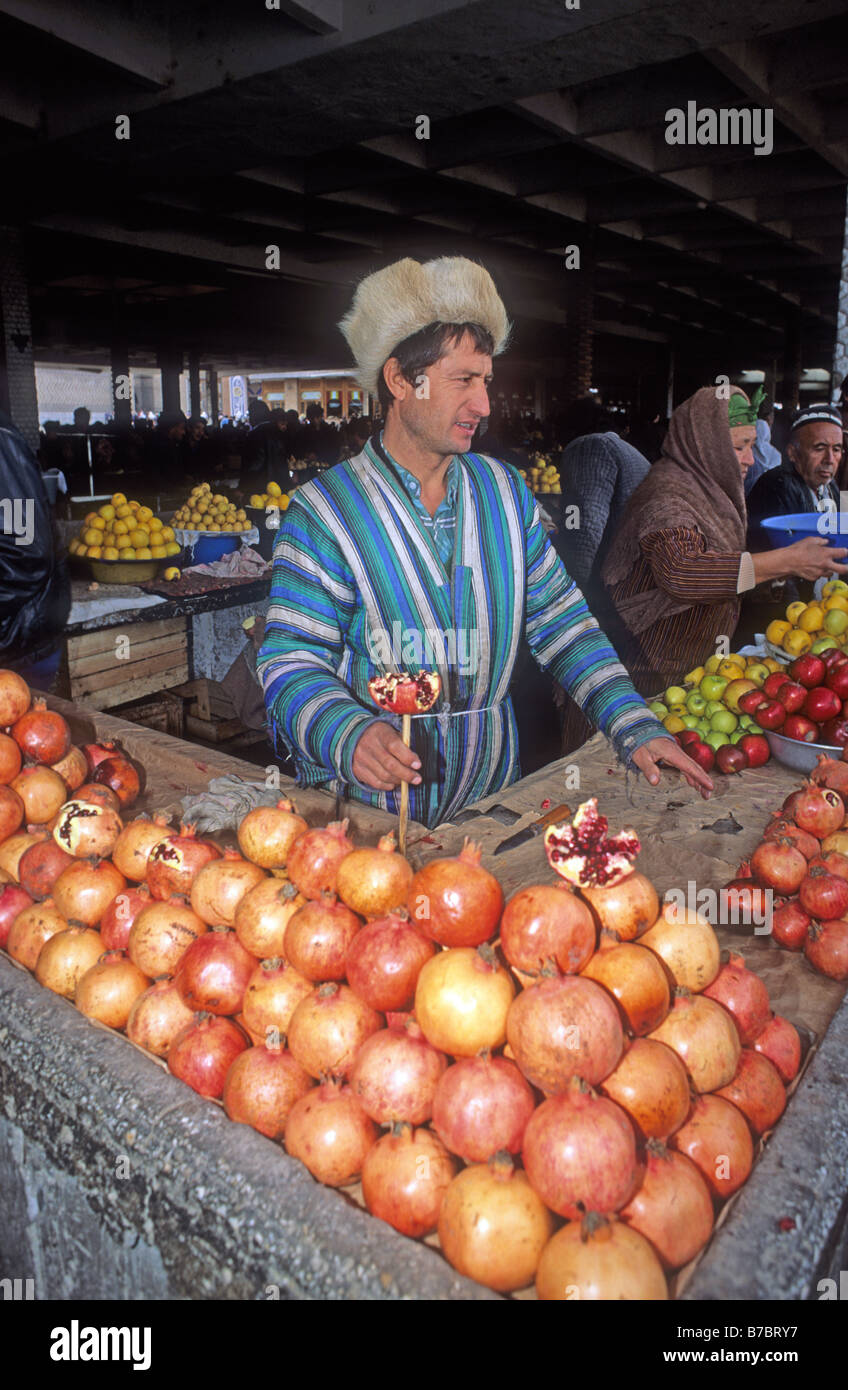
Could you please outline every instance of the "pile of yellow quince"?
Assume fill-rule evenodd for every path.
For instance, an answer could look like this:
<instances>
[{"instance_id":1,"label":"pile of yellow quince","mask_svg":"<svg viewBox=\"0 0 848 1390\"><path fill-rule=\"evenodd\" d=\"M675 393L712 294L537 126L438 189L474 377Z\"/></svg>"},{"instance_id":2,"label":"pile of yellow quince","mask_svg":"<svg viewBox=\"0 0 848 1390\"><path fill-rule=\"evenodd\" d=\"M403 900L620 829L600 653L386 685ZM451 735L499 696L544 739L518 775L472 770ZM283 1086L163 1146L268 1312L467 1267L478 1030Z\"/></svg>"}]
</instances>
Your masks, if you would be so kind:
<instances>
[{"instance_id":1,"label":"pile of yellow quince","mask_svg":"<svg viewBox=\"0 0 848 1390\"><path fill-rule=\"evenodd\" d=\"M252 527L243 508L239 508L222 494L213 494L209 483L201 483L192 489L186 502L174 515L174 523L179 527L207 532L235 532L250 531Z\"/></svg>"},{"instance_id":2,"label":"pile of yellow quince","mask_svg":"<svg viewBox=\"0 0 848 1390\"><path fill-rule=\"evenodd\" d=\"M561 485L559 471L546 455L537 452L531 455L531 465L529 470L519 470L522 477L533 493L561 494Z\"/></svg>"},{"instance_id":3,"label":"pile of yellow quince","mask_svg":"<svg viewBox=\"0 0 848 1390\"><path fill-rule=\"evenodd\" d=\"M83 557L108 560L144 560L165 558L180 553L180 546L176 543L174 530L153 513L152 509L134 500L129 501L123 493L115 492L109 501L85 516L78 534L69 541L69 553Z\"/></svg>"},{"instance_id":4,"label":"pile of yellow quince","mask_svg":"<svg viewBox=\"0 0 848 1390\"><path fill-rule=\"evenodd\" d=\"M848 584L836 578L824 585L821 599L808 604L798 600L787 606L785 619L776 619L769 624L765 634L768 640L794 658L809 651L815 654L835 646L848 648Z\"/></svg>"},{"instance_id":5,"label":"pile of yellow quince","mask_svg":"<svg viewBox=\"0 0 848 1390\"><path fill-rule=\"evenodd\" d=\"M671 686L656 700L649 702L650 709L661 721L668 732L674 734L693 728L715 750L724 742L736 743L748 732L762 732L753 719L741 711L738 701L746 692L762 686L770 674L785 669L775 658L747 657L740 653L731 653L726 656L713 655L704 663L684 675L679 684Z\"/></svg>"},{"instance_id":6,"label":"pile of yellow quince","mask_svg":"<svg viewBox=\"0 0 848 1390\"><path fill-rule=\"evenodd\" d=\"M249 504L252 508L265 509L271 506L275 506L282 510L288 509L289 501L289 495L283 494L279 484L271 480L267 485L265 494L254 494L250 496Z\"/></svg>"}]
</instances>

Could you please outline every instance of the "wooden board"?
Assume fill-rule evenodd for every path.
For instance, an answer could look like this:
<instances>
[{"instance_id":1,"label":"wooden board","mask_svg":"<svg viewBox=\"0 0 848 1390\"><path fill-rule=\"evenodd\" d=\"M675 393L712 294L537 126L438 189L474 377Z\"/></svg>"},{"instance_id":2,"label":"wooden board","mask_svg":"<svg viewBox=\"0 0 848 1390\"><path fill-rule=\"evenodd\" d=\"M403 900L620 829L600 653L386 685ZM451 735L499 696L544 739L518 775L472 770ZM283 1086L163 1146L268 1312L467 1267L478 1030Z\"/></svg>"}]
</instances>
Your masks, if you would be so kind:
<instances>
[{"instance_id":1,"label":"wooden board","mask_svg":"<svg viewBox=\"0 0 848 1390\"><path fill-rule=\"evenodd\" d=\"M188 679L187 620L179 617L123 625L91 631L67 639L59 681L59 689L74 701L87 703L95 708L111 708L169 688Z\"/></svg>"}]
</instances>

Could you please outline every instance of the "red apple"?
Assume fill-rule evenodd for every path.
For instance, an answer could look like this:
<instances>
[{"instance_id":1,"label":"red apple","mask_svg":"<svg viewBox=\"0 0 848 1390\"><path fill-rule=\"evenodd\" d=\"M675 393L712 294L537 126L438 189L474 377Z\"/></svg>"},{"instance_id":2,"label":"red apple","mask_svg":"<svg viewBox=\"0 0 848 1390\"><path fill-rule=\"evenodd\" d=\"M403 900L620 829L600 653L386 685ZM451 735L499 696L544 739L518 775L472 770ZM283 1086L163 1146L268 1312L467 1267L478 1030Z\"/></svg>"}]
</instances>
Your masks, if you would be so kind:
<instances>
[{"instance_id":1,"label":"red apple","mask_svg":"<svg viewBox=\"0 0 848 1390\"><path fill-rule=\"evenodd\" d=\"M675 736L681 747L686 748L692 743L701 741L701 736L695 729L686 729L677 733Z\"/></svg>"},{"instance_id":2,"label":"red apple","mask_svg":"<svg viewBox=\"0 0 848 1390\"><path fill-rule=\"evenodd\" d=\"M791 677L809 690L820 685L826 673L825 664L820 657L807 652L795 660L788 668L788 672Z\"/></svg>"},{"instance_id":3,"label":"red apple","mask_svg":"<svg viewBox=\"0 0 848 1390\"><path fill-rule=\"evenodd\" d=\"M764 688L746 692L741 696L738 702L739 708L741 712L750 716L754 714L757 708L768 701L769 696L764 693ZM785 677L782 683L787 684Z\"/></svg>"},{"instance_id":4,"label":"red apple","mask_svg":"<svg viewBox=\"0 0 848 1390\"><path fill-rule=\"evenodd\" d=\"M755 722L765 729L772 730L778 729L783 725L786 718L786 712L782 704L776 699L771 699L765 704L756 709L753 716Z\"/></svg>"},{"instance_id":5,"label":"red apple","mask_svg":"<svg viewBox=\"0 0 848 1390\"><path fill-rule=\"evenodd\" d=\"M848 662L848 656L841 648L832 647L819 654L824 662L828 672L835 668Z\"/></svg>"},{"instance_id":6,"label":"red apple","mask_svg":"<svg viewBox=\"0 0 848 1390\"><path fill-rule=\"evenodd\" d=\"M820 733L821 741L835 747L845 747L848 742L848 718L841 716L826 721L822 726Z\"/></svg>"},{"instance_id":7,"label":"red apple","mask_svg":"<svg viewBox=\"0 0 848 1390\"><path fill-rule=\"evenodd\" d=\"M762 689L768 697L774 698L781 686L787 679L787 671L783 669L769 675L763 684Z\"/></svg>"},{"instance_id":8,"label":"red apple","mask_svg":"<svg viewBox=\"0 0 848 1390\"><path fill-rule=\"evenodd\" d=\"M796 713L802 708L807 697L807 692L804 686L798 683L785 680L778 691L776 697L781 703L788 714Z\"/></svg>"},{"instance_id":9,"label":"red apple","mask_svg":"<svg viewBox=\"0 0 848 1390\"><path fill-rule=\"evenodd\" d=\"M825 675L825 686L837 695L842 700L848 699L848 661L833 667Z\"/></svg>"},{"instance_id":10,"label":"red apple","mask_svg":"<svg viewBox=\"0 0 848 1390\"><path fill-rule=\"evenodd\" d=\"M836 693L825 686L819 686L809 691L804 702L802 713L807 717L819 723L835 718L842 713L842 700Z\"/></svg>"},{"instance_id":11,"label":"red apple","mask_svg":"<svg viewBox=\"0 0 848 1390\"><path fill-rule=\"evenodd\" d=\"M711 772L715 765L715 752L705 743L700 741L697 743L689 743L686 749L687 755L701 766L704 771Z\"/></svg>"},{"instance_id":12,"label":"red apple","mask_svg":"<svg viewBox=\"0 0 848 1390\"><path fill-rule=\"evenodd\" d=\"M814 742L819 741L819 733L818 726L803 715L790 715L786 720L781 731L786 736L799 741Z\"/></svg>"},{"instance_id":13,"label":"red apple","mask_svg":"<svg viewBox=\"0 0 848 1390\"><path fill-rule=\"evenodd\" d=\"M744 751L741 747L741 739L739 744L735 745L730 744L721 746L716 752L716 760L719 770L723 773L727 774L740 772L750 764Z\"/></svg>"},{"instance_id":14,"label":"red apple","mask_svg":"<svg viewBox=\"0 0 848 1390\"><path fill-rule=\"evenodd\" d=\"M736 746L744 751L748 760L748 764L752 769L763 765L769 760L770 752L768 742L763 735L749 734L742 738Z\"/></svg>"}]
</instances>

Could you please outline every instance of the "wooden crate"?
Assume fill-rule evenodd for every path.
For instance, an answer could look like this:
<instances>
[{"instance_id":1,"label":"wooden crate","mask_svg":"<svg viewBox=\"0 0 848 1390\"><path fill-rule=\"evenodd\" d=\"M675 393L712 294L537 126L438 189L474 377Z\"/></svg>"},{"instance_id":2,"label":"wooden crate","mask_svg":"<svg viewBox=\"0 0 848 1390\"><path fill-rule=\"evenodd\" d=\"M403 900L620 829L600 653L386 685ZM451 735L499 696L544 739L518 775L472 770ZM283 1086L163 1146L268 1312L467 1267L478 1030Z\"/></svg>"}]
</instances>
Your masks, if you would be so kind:
<instances>
[{"instance_id":1,"label":"wooden crate","mask_svg":"<svg viewBox=\"0 0 848 1390\"><path fill-rule=\"evenodd\" d=\"M179 739L183 738L185 731L185 703L183 698L168 689L152 696L130 704L121 706L116 712L119 717L128 721Z\"/></svg>"},{"instance_id":2,"label":"wooden crate","mask_svg":"<svg viewBox=\"0 0 848 1390\"><path fill-rule=\"evenodd\" d=\"M249 732L238 717L231 701L219 683L207 678L200 678L179 687L174 693L182 697L187 702L185 718L185 732L189 736L213 743L225 742Z\"/></svg>"},{"instance_id":3,"label":"wooden crate","mask_svg":"<svg viewBox=\"0 0 848 1390\"><path fill-rule=\"evenodd\" d=\"M184 683L188 678L187 622L186 618L170 618L136 623L101 629L68 638L57 684L58 693L64 697L97 709L109 709Z\"/></svg>"}]
</instances>

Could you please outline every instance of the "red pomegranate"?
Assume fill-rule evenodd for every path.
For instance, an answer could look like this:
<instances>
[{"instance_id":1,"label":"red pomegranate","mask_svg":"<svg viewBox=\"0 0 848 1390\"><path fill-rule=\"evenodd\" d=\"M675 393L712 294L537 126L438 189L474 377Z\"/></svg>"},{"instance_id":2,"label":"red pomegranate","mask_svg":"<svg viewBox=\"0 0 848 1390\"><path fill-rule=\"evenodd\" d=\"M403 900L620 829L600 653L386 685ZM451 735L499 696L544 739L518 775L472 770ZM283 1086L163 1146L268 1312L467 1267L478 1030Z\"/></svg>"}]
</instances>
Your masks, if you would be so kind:
<instances>
[{"instance_id":1,"label":"red pomegranate","mask_svg":"<svg viewBox=\"0 0 848 1390\"><path fill-rule=\"evenodd\" d=\"M753 1163L753 1143L748 1125L740 1110L720 1096L702 1095L694 1103L689 1118L670 1140L671 1146L691 1159L701 1173L714 1196L721 1200L726 1199L746 1181Z\"/></svg>"},{"instance_id":2,"label":"red pomegranate","mask_svg":"<svg viewBox=\"0 0 848 1390\"><path fill-rule=\"evenodd\" d=\"M111 1028L124 1031L133 1006L151 983L128 958L123 950L106 951L81 977L76 987L75 1002L79 1011Z\"/></svg>"},{"instance_id":3,"label":"red pomegranate","mask_svg":"<svg viewBox=\"0 0 848 1390\"><path fill-rule=\"evenodd\" d=\"M602 932L601 949L595 953L583 968L582 975L604 987L616 1000L624 1024L635 1036L643 1036L657 1028L669 1011L671 999L667 975L657 956L648 948L632 942L620 943L614 933Z\"/></svg>"},{"instance_id":4,"label":"red pomegranate","mask_svg":"<svg viewBox=\"0 0 848 1390\"><path fill-rule=\"evenodd\" d=\"M814 918L831 920L842 917L848 910L848 882L839 876L830 874L823 868L811 868L799 887L799 905Z\"/></svg>"},{"instance_id":5,"label":"red pomegranate","mask_svg":"<svg viewBox=\"0 0 848 1390\"><path fill-rule=\"evenodd\" d=\"M129 807L138 797L141 790L141 781L138 771L129 758L115 755L100 761L95 768L92 779L97 785L106 785L115 793L122 807Z\"/></svg>"},{"instance_id":6,"label":"red pomegranate","mask_svg":"<svg viewBox=\"0 0 848 1390\"><path fill-rule=\"evenodd\" d=\"M486 1163L476 1164L460 1172L447 1189L440 1208L438 1226L439 1242L443 1255L458 1272L502 1293L524 1288L532 1282L543 1249L553 1233L555 1220L531 1187L525 1173L504 1153L497 1153Z\"/></svg>"},{"instance_id":7,"label":"red pomegranate","mask_svg":"<svg viewBox=\"0 0 848 1390\"><path fill-rule=\"evenodd\" d=\"M109 860L101 860L98 864L87 860L77 860L59 874L53 886L53 897L58 908L69 921L82 924L93 928L98 926L105 912L116 896L126 888L126 881Z\"/></svg>"},{"instance_id":8,"label":"red pomegranate","mask_svg":"<svg viewBox=\"0 0 848 1390\"><path fill-rule=\"evenodd\" d=\"M6 729L18 722L30 707L31 695L28 685L17 673L7 669L0 669L0 728Z\"/></svg>"},{"instance_id":9,"label":"red pomegranate","mask_svg":"<svg viewBox=\"0 0 848 1390\"><path fill-rule=\"evenodd\" d=\"M74 998L78 984L82 978L98 961L103 954L103 945L99 933L88 927L71 925L64 931L57 932L46 941L39 954L34 975L41 985L69 999Z\"/></svg>"},{"instance_id":10,"label":"red pomegranate","mask_svg":"<svg viewBox=\"0 0 848 1390\"><path fill-rule=\"evenodd\" d=\"M242 1009L244 1022L250 1033L266 1042L276 1045L287 1036L292 1016L299 1003L313 992L314 983L298 973L291 965L279 958L263 959L252 973L245 992Z\"/></svg>"},{"instance_id":11,"label":"red pomegranate","mask_svg":"<svg viewBox=\"0 0 848 1390\"><path fill-rule=\"evenodd\" d=\"M821 847L818 839L790 822L777 816L769 825L764 835L764 841L787 839L801 852L808 861L816 857L820 852Z\"/></svg>"},{"instance_id":12,"label":"red pomegranate","mask_svg":"<svg viewBox=\"0 0 848 1390\"><path fill-rule=\"evenodd\" d=\"M148 852L146 881L154 898L166 900L176 893L188 898L191 891L193 879L203 866L221 857L221 852L212 841L196 838L194 826L182 824L178 833L165 834Z\"/></svg>"},{"instance_id":13,"label":"red pomegranate","mask_svg":"<svg viewBox=\"0 0 848 1390\"><path fill-rule=\"evenodd\" d=\"M245 950L233 930L216 928L209 932L198 936L181 956L174 975L174 981L182 998L190 1008L218 1015L234 1015L241 1011L247 985L259 961Z\"/></svg>"},{"instance_id":14,"label":"red pomegranate","mask_svg":"<svg viewBox=\"0 0 848 1390\"><path fill-rule=\"evenodd\" d=\"M542 979L523 991L511 1005L507 1021L507 1037L512 1055L526 1078L548 1096L564 1091L574 1077L581 1077L590 1085L596 1085L612 1072L620 1059L623 1047L623 1033L616 1006L606 991L590 980L573 975Z\"/></svg>"},{"instance_id":15,"label":"red pomegranate","mask_svg":"<svg viewBox=\"0 0 848 1390\"><path fill-rule=\"evenodd\" d=\"M8 837L0 841L0 868L14 880L18 882L18 872L20 860L28 848L42 840L48 838L48 832L42 829L34 829L24 832L10 833ZM2 813L4 792L14 795L8 788L0 788L0 816Z\"/></svg>"},{"instance_id":16,"label":"red pomegranate","mask_svg":"<svg viewBox=\"0 0 848 1390\"><path fill-rule=\"evenodd\" d=\"M259 806L248 812L239 825L237 832L239 847L243 856L267 870L284 869L290 849L296 838L309 829L306 820L297 813L292 802L285 798L278 801L276 806Z\"/></svg>"},{"instance_id":17,"label":"red pomegranate","mask_svg":"<svg viewBox=\"0 0 848 1390\"><path fill-rule=\"evenodd\" d=\"M743 1046L750 1044L763 1029L771 1013L767 988L759 976L746 968L743 956L730 952L728 961L723 965L714 981L703 991L704 995L720 1003L731 1015L736 1025Z\"/></svg>"},{"instance_id":18,"label":"red pomegranate","mask_svg":"<svg viewBox=\"0 0 848 1390\"><path fill-rule=\"evenodd\" d=\"M31 971L35 970L42 947L53 935L67 930L71 924L58 910L50 898L43 902L26 907L17 914L8 932L5 948L10 956Z\"/></svg>"},{"instance_id":19,"label":"red pomegranate","mask_svg":"<svg viewBox=\"0 0 848 1390\"><path fill-rule=\"evenodd\" d=\"M89 774L92 775L100 762L116 754L121 755L112 741L106 741L102 743L82 744L82 751L87 763Z\"/></svg>"},{"instance_id":20,"label":"red pomegranate","mask_svg":"<svg viewBox=\"0 0 848 1390\"><path fill-rule=\"evenodd\" d=\"M132 923L127 948L131 959L150 978L174 974L184 953L193 942L207 931L206 925L187 905L181 897L174 895L168 902L155 901L141 910Z\"/></svg>"},{"instance_id":21,"label":"red pomegranate","mask_svg":"<svg viewBox=\"0 0 848 1390\"><path fill-rule=\"evenodd\" d=\"M87 762L81 749L75 745L71 746L65 757L52 765L52 770L61 776L71 794L84 785L89 775Z\"/></svg>"},{"instance_id":22,"label":"red pomegranate","mask_svg":"<svg viewBox=\"0 0 848 1390\"><path fill-rule=\"evenodd\" d=\"M237 1055L247 1048L247 1040L242 1030L233 1020L201 1012L174 1037L168 1052L168 1066L172 1073L200 1094L210 1098L221 1098L227 1074Z\"/></svg>"},{"instance_id":23,"label":"red pomegranate","mask_svg":"<svg viewBox=\"0 0 848 1390\"><path fill-rule=\"evenodd\" d=\"M118 813L120 809L120 802L114 792L107 786L103 786L88 782L79 787L76 791L73 798L74 801L82 801ZM54 830L56 825L51 825L49 829Z\"/></svg>"},{"instance_id":24,"label":"red pomegranate","mask_svg":"<svg viewBox=\"0 0 848 1390\"><path fill-rule=\"evenodd\" d=\"M596 936L595 924L589 908L566 883L551 885L534 885L517 892L506 905L500 924L500 942L504 955L511 966L528 974L537 975L544 969L552 966L562 973L580 973L594 951Z\"/></svg>"},{"instance_id":25,"label":"red pomegranate","mask_svg":"<svg viewBox=\"0 0 848 1390\"><path fill-rule=\"evenodd\" d=\"M409 1010L413 1005L416 985L422 967L435 953L435 946L416 929L406 916L393 913L369 922L354 935L347 951L345 973L352 989L372 1008L380 1012Z\"/></svg>"},{"instance_id":26,"label":"red pomegranate","mask_svg":"<svg viewBox=\"0 0 848 1390\"><path fill-rule=\"evenodd\" d=\"M17 743L8 735L0 732L0 785L7 785L16 777L22 766L22 755Z\"/></svg>"},{"instance_id":27,"label":"red pomegranate","mask_svg":"<svg viewBox=\"0 0 848 1390\"><path fill-rule=\"evenodd\" d=\"M325 827L306 830L294 840L289 850L286 868L290 879L306 899L319 899L324 892L336 893L338 869L345 856L354 850L353 841L347 835L348 823L346 819L340 822L332 822Z\"/></svg>"},{"instance_id":28,"label":"red pomegranate","mask_svg":"<svg viewBox=\"0 0 848 1390\"><path fill-rule=\"evenodd\" d=\"M196 1018L195 1014L184 1004L172 980L163 978L148 987L136 1000L131 1009L126 1026L127 1035L133 1042L160 1057L166 1057L174 1039L179 1032Z\"/></svg>"},{"instance_id":29,"label":"red pomegranate","mask_svg":"<svg viewBox=\"0 0 848 1390\"><path fill-rule=\"evenodd\" d=\"M361 919L333 895L327 894L319 901L308 901L290 918L285 935L285 956L300 973L317 983L344 979L347 952L362 924Z\"/></svg>"},{"instance_id":30,"label":"red pomegranate","mask_svg":"<svg viewBox=\"0 0 848 1390\"><path fill-rule=\"evenodd\" d=\"M766 1056L750 1048L743 1048L738 1069L732 1081L714 1093L733 1103L746 1117L757 1137L773 1127L786 1107L786 1095L784 1085L776 1069Z\"/></svg>"},{"instance_id":31,"label":"red pomegranate","mask_svg":"<svg viewBox=\"0 0 848 1390\"><path fill-rule=\"evenodd\" d=\"M439 1050L453 1057L475 1056L484 1049L498 1049L506 1040L507 1017L515 991L511 976L500 964L496 954L487 942L476 948L450 948L436 953L420 970L415 995L415 1015L428 1041Z\"/></svg>"},{"instance_id":32,"label":"red pomegranate","mask_svg":"<svg viewBox=\"0 0 848 1390\"><path fill-rule=\"evenodd\" d=\"M648 1140L642 1184L636 1194L621 1212L621 1220L650 1240L665 1269L677 1269L688 1263L706 1243L712 1232L714 1221L711 1193L697 1167L684 1155L669 1149L659 1140Z\"/></svg>"},{"instance_id":33,"label":"red pomegranate","mask_svg":"<svg viewBox=\"0 0 848 1390\"><path fill-rule=\"evenodd\" d=\"M284 957L286 933L291 918L307 902L292 884L271 876L259 882L242 897L236 910L234 924L236 932L243 946L258 959Z\"/></svg>"},{"instance_id":34,"label":"red pomegranate","mask_svg":"<svg viewBox=\"0 0 848 1390\"><path fill-rule=\"evenodd\" d=\"M672 1047L684 1064L697 1092L711 1092L732 1080L738 1066L741 1045L738 1031L732 1017L720 1004L701 995L690 995L685 991L677 991L671 1012L651 1037Z\"/></svg>"},{"instance_id":35,"label":"red pomegranate","mask_svg":"<svg viewBox=\"0 0 848 1390\"><path fill-rule=\"evenodd\" d=\"M293 1106L287 1118L284 1140L288 1153L302 1162L317 1181L329 1186L344 1186L354 1181L360 1174L367 1153L377 1139L378 1129L365 1113L350 1088L339 1081L328 1081L312 1089Z\"/></svg>"},{"instance_id":36,"label":"red pomegranate","mask_svg":"<svg viewBox=\"0 0 848 1390\"><path fill-rule=\"evenodd\" d=\"M222 857L214 859L199 869L192 882L190 897L192 908L209 926L234 926L235 915L241 901L247 893L266 877L265 871L250 861L244 859L235 851L227 849Z\"/></svg>"},{"instance_id":37,"label":"red pomegranate","mask_svg":"<svg viewBox=\"0 0 848 1390\"><path fill-rule=\"evenodd\" d=\"M364 1158L361 1177L363 1194L369 1212L383 1220L405 1235L419 1239L436 1229L444 1196L457 1171L457 1164L431 1130L423 1128L416 1129L410 1124L398 1123L369 1149Z\"/></svg>"},{"instance_id":38,"label":"red pomegranate","mask_svg":"<svg viewBox=\"0 0 848 1390\"><path fill-rule=\"evenodd\" d=\"M61 715L47 709L46 700L36 699L29 710L12 725L11 734L28 761L50 765L66 757L71 745L70 727Z\"/></svg>"},{"instance_id":39,"label":"red pomegranate","mask_svg":"<svg viewBox=\"0 0 848 1390\"><path fill-rule=\"evenodd\" d=\"M426 1123L432 1115L434 1094L439 1080L447 1066L447 1057L428 1044L416 1022L410 1021L404 1027L384 1028L368 1037L358 1051L349 1075L350 1085L368 1116L379 1125L405 1120L414 1125Z\"/></svg>"},{"instance_id":40,"label":"red pomegranate","mask_svg":"<svg viewBox=\"0 0 848 1390\"><path fill-rule=\"evenodd\" d=\"M624 1206L633 1194L639 1175L633 1131L626 1114L613 1102L598 1095L576 1078L567 1091L545 1100L533 1113L526 1128L523 1147L524 1166L532 1186L551 1210L571 1220L578 1220L584 1211L613 1212Z\"/></svg>"},{"instance_id":41,"label":"red pomegranate","mask_svg":"<svg viewBox=\"0 0 848 1390\"><path fill-rule=\"evenodd\" d=\"M51 892L56 880L65 869L75 862L73 857L60 848L52 838L36 843L26 850L19 861L18 870L19 881L21 885L32 898L40 900L47 897Z\"/></svg>"},{"instance_id":42,"label":"red pomegranate","mask_svg":"<svg viewBox=\"0 0 848 1390\"><path fill-rule=\"evenodd\" d=\"M282 1048L270 1049L264 1046L253 1046L240 1053L233 1062L227 1074L222 1097L225 1111L232 1121L249 1125L273 1140L283 1140L288 1117L293 1106L313 1088L314 1082L288 1051Z\"/></svg>"},{"instance_id":43,"label":"red pomegranate","mask_svg":"<svg viewBox=\"0 0 848 1390\"><path fill-rule=\"evenodd\" d=\"M146 886L131 886L118 894L109 905L101 918L100 931L106 950L127 950L130 931L135 919L143 909L151 904L152 900Z\"/></svg>"},{"instance_id":44,"label":"red pomegranate","mask_svg":"<svg viewBox=\"0 0 848 1390\"><path fill-rule=\"evenodd\" d=\"M61 777L49 767L38 764L23 767L19 774L14 778L10 786L21 798L24 804L26 820L28 824L39 825L47 824L59 811L66 801L67 793L66 785Z\"/></svg>"},{"instance_id":45,"label":"red pomegranate","mask_svg":"<svg viewBox=\"0 0 848 1390\"><path fill-rule=\"evenodd\" d=\"M33 899L23 888L14 883L4 883L0 884L0 948L6 948L9 933L16 918L25 909L33 906Z\"/></svg>"},{"instance_id":46,"label":"red pomegranate","mask_svg":"<svg viewBox=\"0 0 848 1390\"><path fill-rule=\"evenodd\" d=\"M687 1119L691 1102L689 1081L685 1066L673 1050L654 1038L637 1038L628 1045L618 1065L600 1086L602 1093L615 1102L628 1114L640 1139L666 1139Z\"/></svg>"},{"instance_id":47,"label":"red pomegranate","mask_svg":"<svg viewBox=\"0 0 848 1390\"><path fill-rule=\"evenodd\" d=\"M439 858L431 860L412 877L408 887L407 904L411 919L424 935L441 945L451 947L470 947L480 945L494 935L503 910L503 893L499 881L480 865L481 849L466 839L457 858Z\"/></svg>"},{"instance_id":48,"label":"red pomegranate","mask_svg":"<svg viewBox=\"0 0 848 1390\"><path fill-rule=\"evenodd\" d=\"M845 815L844 803L837 793L827 788L820 788L811 783L805 783L797 795L792 814L797 825L802 829L822 840L839 829L843 823Z\"/></svg>"},{"instance_id":49,"label":"red pomegranate","mask_svg":"<svg viewBox=\"0 0 848 1390\"><path fill-rule=\"evenodd\" d=\"M765 1056L773 1063L785 1085L792 1081L800 1069L801 1057L801 1048L799 1035L794 1026L781 1016L775 1014L753 1043L753 1049Z\"/></svg>"},{"instance_id":50,"label":"red pomegranate","mask_svg":"<svg viewBox=\"0 0 848 1390\"><path fill-rule=\"evenodd\" d=\"M0 785L0 844L9 840L19 830L25 819L25 808L23 798L10 786Z\"/></svg>"},{"instance_id":51,"label":"red pomegranate","mask_svg":"<svg viewBox=\"0 0 848 1390\"><path fill-rule=\"evenodd\" d=\"M839 981L848 979L848 921L839 919L821 922L815 921L811 924L804 949L805 954L811 965L820 972L831 978Z\"/></svg>"},{"instance_id":52,"label":"red pomegranate","mask_svg":"<svg viewBox=\"0 0 848 1390\"><path fill-rule=\"evenodd\" d=\"M812 918L801 907L796 898L775 908L772 917L772 934L776 942L785 949L796 951L803 950Z\"/></svg>"},{"instance_id":53,"label":"red pomegranate","mask_svg":"<svg viewBox=\"0 0 848 1390\"><path fill-rule=\"evenodd\" d=\"M811 776L811 780L814 784L828 788L838 793L844 800L848 800L848 765L840 760L835 760L824 754L820 754L817 759L817 765Z\"/></svg>"},{"instance_id":54,"label":"red pomegranate","mask_svg":"<svg viewBox=\"0 0 848 1390\"><path fill-rule=\"evenodd\" d=\"M792 845L788 838L765 840L757 847L751 859L751 866L754 876L763 884L784 896L794 894L800 886L808 871L808 861L800 850Z\"/></svg>"},{"instance_id":55,"label":"red pomegranate","mask_svg":"<svg viewBox=\"0 0 848 1390\"><path fill-rule=\"evenodd\" d=\"M120 817L113 811L75 798L61 807L53 833L54 838L59 847L78 859L91 857L104 858L111 855L123 827Z\"/></svg>"},{"instance_id":56,"label":"red pomegranate","mask_svg":"<svg viewBox=\"0 0 848 1390\"><path fill-rule=\"evenodd\" d=\"M288 1038L290 1050L308 1073L317 1079L326 1076L347 1076L352 1068L357 1052L367 1038L383 1026L383 1017L363 1003L347 986L332 982L322 985L298 1005L290 1020Z\"/></svg>"},{"instance_id":57,"label":"red pomegranate","mask_svg":"<svg viewBox=\"0 0 848 1390\"><path fill-rule=\"evenodd\" d=\"M621 942L635 939L656 922L660 909L659 899L654 886L644 874L635 870L618 883L607 886L582 885L579 891L596 917L599 928L615 932Z\"/></svg>"},{"instance_id":58,"label":"red pomegranate","mask_svg":"<svg viewBox=\"0 0 848 1390\"><path fill-rule=\"evenodd\" d=\"M336 890L341 901L360 916L369 919L380 918L404 906L413 872L408 860L396 851L396 840L393 832L379 839L377 847L356 849L346 856L339 865Z\"/></svg>"},{"instance_id":59,"label":"red pomegranate","mask_svg":"<svg viewBox=\"0 0 848 1390\"><path fill-rule=\"evenodd\" d=\"M649 1242L637 1231L620 1221L613 1222L591 1211L580 1221L569 1222L555 1233L542 1252L536 1274L536 1291L539 1299L545 1301L580 1299L584 1300L623 1301L662 1301L668 1298L666 1281L658 1258Z\"/></svg>"},{"instance_id":60,"label":"red pomegranate","mask_svg":"<svg viewBox=\"0 0 848 1390\"><path fill-rule=\"evenodd\" d=\"M535 1108L534 1093L514 1062L501 1056L485 1055L460 1059L444 1071L437 1083L433 1099L432 1126L446 1147L469 1163L482 1163L502 1149L514 1154L520 1152L527 1123Z\"/></svg>"}]
</instances>

